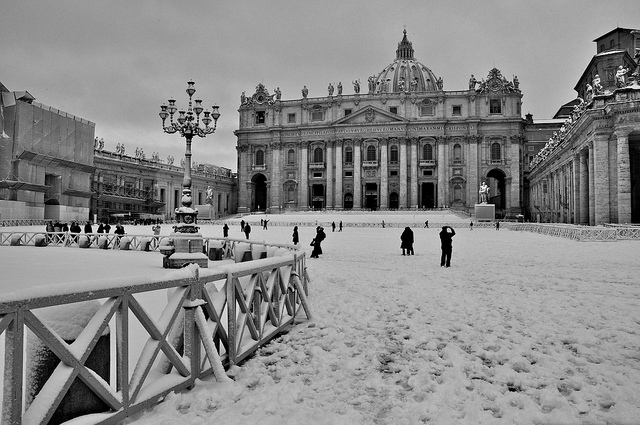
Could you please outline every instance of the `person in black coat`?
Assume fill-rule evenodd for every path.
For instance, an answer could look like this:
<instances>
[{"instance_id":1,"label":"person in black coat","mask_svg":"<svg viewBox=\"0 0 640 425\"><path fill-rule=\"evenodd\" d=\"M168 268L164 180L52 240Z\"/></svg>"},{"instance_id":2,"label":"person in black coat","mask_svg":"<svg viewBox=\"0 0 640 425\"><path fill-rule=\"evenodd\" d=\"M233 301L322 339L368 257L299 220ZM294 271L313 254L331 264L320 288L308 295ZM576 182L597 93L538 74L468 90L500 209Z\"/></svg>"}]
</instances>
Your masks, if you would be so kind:
<instances>
[{"instance_id":1,"label":"person in black coat","mask_svg":"<svg viewBox=\"0 0 640 425\"><path fill-rule=\"evenodd\" d=\"M245 230L245 221L243 220L242 219L240 223L241 231L242 232L246 231Z\"/></svg>"},{"instance_id":2,"label":"person in black coat","mask_svg":"<svg viewBox=\"0 0 640 425\"><path fill-rule=\"evenodd\" d=\"M439 234L441 241L441 248L442 252L441 257L441 267L450 267L452 252L452 239L455 234L455 230L449 226L443 226Z\"/></svg>"},{"instance_id":3,"label":"person in black coat","mask_svg":"<svg viewBox=\"0 0 640 425\"><path fill-rule=\"evenodd\" d=\"M401 239L401 243L402 255L405 255L405 249L406 251L406 255L414 255L413 242L414 244L414 235L412 230L407 226L404 230L400 238Z\"/></svg>"},{"instance_id":4,"label":"person in black coat","mask_svg":"<svg viewBox=\"0 0 640 425\"><path fill-rule=\"evenodd\" d=\"M111 226L107 223L106 222L103 228L104 229L104 233L109 233L109 232L111 228Z\"/></svg>"},{"instance_id":5,"label":"person in black coat","mask_svg":"<svg viewBox=\"0 0 640 425\"><path fill-rule=\"evenodd\" d=\"M296 245L299 243L298 227L296 226L294 226L292 237L293 244Z\"/></svg>"},{"instance_id":6,"label":"person in black coat","mask_svg":"<svg viewBox=\"0 0 640 425\"><path fill-rule=\"evenodd\" d=\"M104 228L102 223L100 223L97 229L97 233L102 233L104 232Z\"/></svg>"},{"instance_id":7,"label":"person in black coat","mask_svg":"<svg viewBox=\"0 0 640 425\"><path fill-rule=\"evenodd\" d=\"M317 229L316 237L312 240L311 244L314 248L313 249L310 257L313 258L319 258L319 255L323 254L321 246L322 241L326 238L326 235L323 228L320 226L318 226Z\"/></svg>"},{"instance_id":8,"label":"person in black coat","mask_svg":"<svg viewBox=\"0 0 640 425\"><path fill-rule=\"evenodd\" d=\"M251 225L250 227L249 223L245 223L247 224L244 224L244 232L246 236L246 239L249 239L249 237L251 230Z\"/></svg>"},{"instance_id":9,"label":"person in black coat","mask_svg":"<svg viewBox=\"0 0 640 425\"><path fill-rule=\"evenodd\" d=\"M87 234L92 234L93 232L92 227L90 222L89 221L85 223L84 229L84 233Z\"/></svg>"},{"instance_id":10,"label":"person in black coat","mask_svg":"<svg viewBox=\"0 0 640 425\"><path fill-rule=\"evenodd\" d=\"M225 223L223 227L223 237L228 237L229 226Z\"/></svg>"}]
</instances>

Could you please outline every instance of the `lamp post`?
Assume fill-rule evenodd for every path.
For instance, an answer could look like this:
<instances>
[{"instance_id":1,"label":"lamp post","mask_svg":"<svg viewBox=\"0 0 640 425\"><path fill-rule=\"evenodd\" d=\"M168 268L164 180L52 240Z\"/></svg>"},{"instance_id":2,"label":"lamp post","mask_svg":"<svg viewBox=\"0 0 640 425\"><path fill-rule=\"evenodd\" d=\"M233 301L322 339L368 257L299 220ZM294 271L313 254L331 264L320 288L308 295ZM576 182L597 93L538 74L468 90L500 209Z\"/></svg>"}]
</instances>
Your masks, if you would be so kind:
<instances>
[{"instance_id":1,"label":"lamp post","mask_svg":"<svg viewBox=\"0 0 640 425\"><path fill-rule=\"evenodd\" d=\"M159 115L162 120L163 131L169 134L178 133L186 139L185 162L181 206L175 209L177 223L172 234L173 251L167 248L164 252L167 260L176 253L202 254L202 237L198 234L197 219L198 210L192 208L191 149L191 144L194 136L204 137L215 132L218 120L220 116L217 105L212 106L212 111L204 110L201 99L192 99L196 91L194 81L189 81L186 91L189 97L188 110L178 110L175 99L168 99L169 105L163 104ZM165 261L165 267L180 267L190 262L195 262L206 268L208 263L201 259L194 261ZM177 111L178 117L173 120ZM169 117L169 124L165 123ZM209 125L213 122L213 126Z\"/></svg>"}]
</instances>

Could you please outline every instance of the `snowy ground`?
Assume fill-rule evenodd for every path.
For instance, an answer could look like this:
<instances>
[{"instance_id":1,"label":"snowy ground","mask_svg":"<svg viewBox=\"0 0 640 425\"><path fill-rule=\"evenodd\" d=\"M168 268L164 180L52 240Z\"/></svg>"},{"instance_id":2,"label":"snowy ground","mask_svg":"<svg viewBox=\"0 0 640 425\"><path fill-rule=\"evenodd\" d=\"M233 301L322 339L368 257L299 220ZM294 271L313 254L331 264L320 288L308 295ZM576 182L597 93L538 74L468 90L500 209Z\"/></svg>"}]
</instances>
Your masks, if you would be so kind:
<instances>
[{"instance_id":1,"label":"snowy ground","mask_svg":"<svg viewBox=\"0 0 640 425\"><path fill-rule=\"evenodd\" d=\"M234 424L584 424L640 424L640 241L585 243L534 234L479 228L469 231L462 217L454 241L452 268L439 268L438 222L453 222L457 218L429 213L400 219L387 215L366 215L369 223L397 221L400 227L346 228L341 234L328 228L321 258L307 260L315 323L297 327L258 352L256 356L232 371L234 383L202 382L189 393L170 395L163 403L136 419L135 424L215 423ZM270 216L269 231L253 225L252 239L289 243L292 228L274 225L277 220L296 221L296 216ZM414 227L416 256L403 257L399 248L402 223L422 223L429 218L431 228ZM346 223L365 222L364 217L318 214L320 222L343 219ZM314 227L300 227L300 239L305 250L313 235ZM221 236L220 226L205 226L201 232L206 236ZM87 252L70 248L40 248L46 250ZM230 235L237 238L241 231L233 224ZM130 226L128 233L143 233ZM314 215L301 217L312 222ZM0 266L6 257L2 251Z\"/></svg>"}]
</instances>

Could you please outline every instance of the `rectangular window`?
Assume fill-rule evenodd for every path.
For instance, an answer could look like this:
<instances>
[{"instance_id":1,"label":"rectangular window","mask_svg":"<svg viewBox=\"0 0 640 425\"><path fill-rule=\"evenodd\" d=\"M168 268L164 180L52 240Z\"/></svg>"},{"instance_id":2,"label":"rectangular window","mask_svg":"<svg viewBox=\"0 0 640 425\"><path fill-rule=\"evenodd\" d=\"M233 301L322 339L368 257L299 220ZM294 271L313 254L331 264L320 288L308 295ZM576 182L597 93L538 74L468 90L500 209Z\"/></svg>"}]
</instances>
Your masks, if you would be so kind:
<instances>
[{"instance_id":1,"label":"rectangular window","mask_svg":"<svg viewBox=\"0 0 640 425\"><path fill-rule=\"evenodd\" d=\"M161 202L165 202L166 190L165 188L161 188L160 191L160 200Z\"/></svg>"},{"instance_id":2,"label":"rectangular window","mask_svg":"<svg viewBox=\"0 0 640 425\"><path fill-rule=\"evenodd\" d=\"M397 114L398 112L398 108L394 106L395 107L389 107L389 111L394 114Z\"/></svg>"},{"instance_id":3,"label":"rectangular window","mask_svg":"<svg viewBox=\"0 0 640 425\"><path fill-rule=\"evenodd\" d=\"M344 109L344 116L347 116L351 114L352 113L352 109Z\"/></svg>"},{"instance_id":4,"label":"rectangular window","mask_svg":"<svg viewBox=\"0 0 640 425\"><path fill-rule=\"evenodd\" d=\"M264 124L265 122L265 115L266 117L265 111L256 111L255 119L255 123L258 124Z\"/></svg>"},{"instance_id":5,"label":"rectangular window","mask_svg":"<svg viewBox=\"0 0 640 425\"><path fill-rule=\"evenodd\" d=\"M294 113L289 113L288 116L288 123L296 123L296 114Z\"/></svg>"},{"instance_id":6,"label":"rectangular window","mask_svg":"<svg viewBox=\"0 0 640 425\"><path fill-rule=\"evenodd\" d=\"M492 114L500 114L501 112L501 99L491 99L490 102L490 111L488 111Z\"/></svg>"},{"instance_id":7,"label":"rectangular window","mask_svg":"<svg viewBox=\"0 0 640 425\"><path fill-rule=\"evenodd\" d=\"M323 177L323 173L321 172L313 172L313 177L316 178L321 178Z\"/></svg>"},{"instance_id":8,"label":"rectangular window","mask_svg":"<svg viewBox=\"0 0 640 425\"><path fill-rule=\"evenodd\" d=\"M393 176L398 176L398 170L390 170L390 176L395 177Z\"/></svg>"},{"instance_id":9,"label":"rectangular window","mask_svg":"<svg viewBox=\"0 0 640 425\"><path fill-rule=\"evenodd\" d=\"M315 111L311 113L311 121L322 121L324 118L324 113L321 111Z\"/></svg>"},{"instance_id":10,"label":"rectangular window","mask_svg":"<svg viewBox=\"0 0 640 425\"><path fill-rule=\"evenodd\" d=\"M433 170L423 170L423 171L422 175L425 176L432 176L433 174Z\"/></svg>"},{"instance_id":11,"label":"rectangular window","mask_svg":"<svg viewBox=\"0 0 640 425\"><path fill-rule=\"evenodd\" d=\"M353 171L345 171L344 174L345 177L353 177Z\"/></svg>"},{"instance_id":12,"label":"rectangular window","mask_svg":"<svg viewBox=\"0 0 640 425\"><path fill-rule=\"evenodd\" d=\"M535 149L535 147L533 146L528 146L528 150L529 152L533 152Z\"/></svg>"},{"instance_id":13,"label":"rectangular window","mask_svg":"<svg viewBox=\"0 0 640 425\"><path fill-rule=\"evenodd\" d=\"M462 115L461 110L461 105L453 105L452 110L452 115L455 116L460 116Z\"/></svg>"},{"instance_id":14,"label":"rectangular window","mask_svg":"<svg viewBox=\"0 0 640 425\"><path fill-rule=\"evenodd\" d=\"M420 115L423 116L427 116L434 115L434 109L433 105L422 105L420 108Z\"/></svg>"}]
</instances>

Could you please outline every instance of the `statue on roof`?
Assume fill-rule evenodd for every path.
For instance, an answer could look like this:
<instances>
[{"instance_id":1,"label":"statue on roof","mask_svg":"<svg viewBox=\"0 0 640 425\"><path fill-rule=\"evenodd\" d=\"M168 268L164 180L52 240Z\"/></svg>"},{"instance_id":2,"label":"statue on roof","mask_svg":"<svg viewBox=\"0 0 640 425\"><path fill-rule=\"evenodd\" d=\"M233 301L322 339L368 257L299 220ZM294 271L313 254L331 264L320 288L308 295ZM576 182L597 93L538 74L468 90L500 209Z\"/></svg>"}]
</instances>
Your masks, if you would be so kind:
<instances>
[{"instance_id":1,"label":"statue on roof","mask_svg":"<svg viewBox=\"0 0 640 425\"><path fill-rule=\"evenodd\" d=\"M302 94L303 98L307 98L308 94L308 90L306 86L307 85L304 85L301 91L302 91Z\"/></svg>"},{"instance_id":2,"label":"statue on roof","mask_svg":"<svg viewBox=\"0 0 640 425\"><path fill-rule=\"evenodd\" d=\"M418 85L418 79L419 78L415 77L411 80L410 85L410 91L415 92L413 91L417 91Z\"/></svg>"},{"instance_id":3,"label":"statue on roof","mask_svg":"<svg viewBox=\"0 0 640 425\"><path fill-rule=\"evenodd\" d=\"M279 100L281 99L281 91L278 86L274 91L276 96L276 99Z\"/></svg>"},{"instance_id":4,"label":"statue on roof","mask_svg":"<svg viewBox=\"0 0 640 425\"><path fill-rule=\"evenodd\" d=\"M595 76L592 82L593 84L593 91L594 95L600 95L604 92L603 88L601 84L601 80L599 76L599 74L595 74Z\"/></svg>"},{"instance_id":5,"label":"statue on roof","mask_svg":"<svg viewBox=\"0 0 640 425\"><path fill-rule=\"evenodd\" d=\"M443 90L443 82L442 77L439 77L437 81L437 86L439 90Z\"/></svg>"},{"instance_id":6,"label":"statue on roof","mask_svg":"<svg viewBox=\"0 0 640 425\"><path fill-rule=\"evenodd\" d=\"M620 88L626 87L626 77L629 71L630 70L622 65L620 65L617 70L615 75L616 81L616 85L619 89Z\"/></svg>"},{"instance_id":7,"label":"statue on roof","mask_svg":"<svg viewBox=\"0 0 640 425\"><path fill-rule=\"evenodd\" d=\"M357 95L360 91L360 81L358 80L354 80L356 81L353 81L354 89L354 91Z\"/></svg>"},{"instance_id":8,"label":"statue on roof","mask_svg":"<svg viewBox=\"0 0 640 425\"><path fill-rule=\"evenodd\" d=\"M368 79L368 82L369 94L373 94L375 92L376 84L376 80L374 76L370 76Z\"/></svg>"},{"instance_id":9,"label":"statue on roof","mask_svg":"<svg viewBox=\"0 0 640 425\"><path fill-rule=\"evenodd\" d=\"M338 95L342 95L342 87L343 89L341 82L339 82L337 86Z\"/></svg>"},{"instance_id":10,"label":"statue on roof","mask_svg":"<svg viewBox=\"0 0 640 425\"><path fill-rule=\"evenodd\" d=\"M329 82L328 89L329 96L333 96L334 91L334 87L331 82L330 84Z\"/></svg>"},{"instance_id":11,"label":"statue on roof","mask_svg":"<svg viewBox=\"0 0 640 425\"><path fill-rule=\"evenodd\" d=\"M477 82L477 81L472 73L471 76L469 80L469 90L474 90L476 86Z\"/></svg>"}]
</instances>

